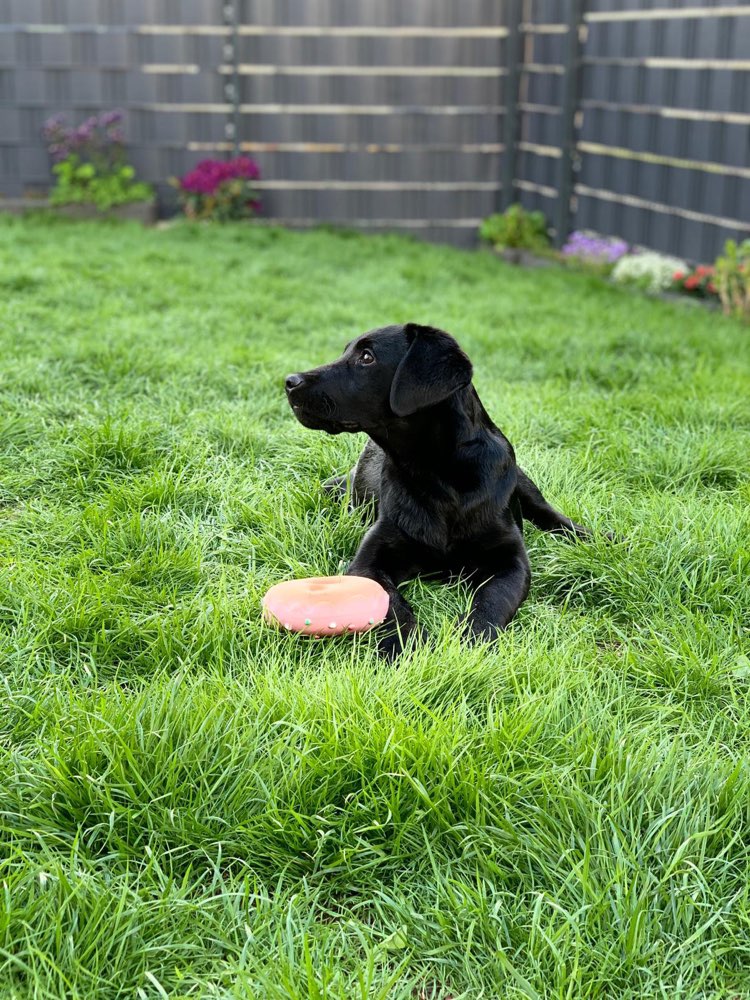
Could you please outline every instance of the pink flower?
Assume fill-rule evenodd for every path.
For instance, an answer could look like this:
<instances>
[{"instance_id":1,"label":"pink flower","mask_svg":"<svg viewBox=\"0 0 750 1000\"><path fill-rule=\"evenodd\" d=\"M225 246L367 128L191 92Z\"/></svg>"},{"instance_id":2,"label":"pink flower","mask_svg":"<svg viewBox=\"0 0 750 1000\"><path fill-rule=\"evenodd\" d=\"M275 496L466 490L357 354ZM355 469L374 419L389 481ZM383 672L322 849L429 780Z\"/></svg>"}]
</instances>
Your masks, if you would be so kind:
<instances>
[{"instance_id":1,"label":"pink flower","mask_svg":"<svg viewBox=\"0 0 750 1000\"><path fill-rule=\"evenodd\" d=\"M229 161L211 160L200 161L193 170L184 175L180 182L182 190L204 195L213 194L226 181L239 178L250 180L256 179L261 175L256 163L248 157L241 157Z\"/></svg>"}]
</instances>

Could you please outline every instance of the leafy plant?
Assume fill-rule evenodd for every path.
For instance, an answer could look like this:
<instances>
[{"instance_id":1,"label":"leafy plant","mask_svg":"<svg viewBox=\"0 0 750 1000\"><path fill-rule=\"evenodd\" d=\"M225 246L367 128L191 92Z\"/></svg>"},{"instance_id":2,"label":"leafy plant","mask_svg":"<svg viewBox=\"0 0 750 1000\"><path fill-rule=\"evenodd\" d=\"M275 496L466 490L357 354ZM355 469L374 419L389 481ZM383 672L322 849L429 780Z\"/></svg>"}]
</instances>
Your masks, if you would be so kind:
<instances>
[{"instance_id":1,"label":"leafy plant","mask_svg":"<svg viewBox=\"0 0 750 1000\"><path fill-rule=\"evenodd\" d=\"M253 216L260 209L260 202L252 182L260 178L260 171L255 161L248 157L241 156L226 161L209 159L199 162L195 168L179 180L171 181L177 188L185 214L192 219L213 219L217 221L229 221L245 219Z\"/></svg>"},{"instance_id":2,"label":"leafy plant","mask_svg":"<svg viewBox=\"0 0 750 1000\"><path fill-rule=\"evenodd\" d=\"M733 240L729 240L725 243L724 255L716 259L715 266L718 293L725 313L750 321L750 238L739 244Z\"/></svg>"},{"instance_id":3,"label":"leafy plant","mask_svg":"<svg viewBox=\"0 0 750 1000\"><path fill-rule=\"evenodd\" d=\"M623 240L618 238L602 237L574 230L561 250L562 257L567 261L606 273L610 272L616 262L628 252L628 244Z\"/></svg>"},{"instance_id":4,"label":"leafy plant","mask_svg":"<svg viewBox=\"0 0 750 1000\"><path fill-rule=\"evenodd\" d=\"M153 195L152 188L147 184L135 181L135 172L132 166L124 164L105 174L98 174L92 162L82 162L78 154L73 154L54 166L53 171L57 177L57 183L50 195L50 203L57 205L80 203L92 203L103 212L116 205L149 200Z\"/></svg>"},{"instance_id":5,"label":"leafy plant","mask_svg":"<svg viewBox=\"0 0 750 1000\"><path fill-rule=\"evenodd\" d=\"M674 273L688 270L688 264L680 259L649 251L629 254L621 257L616 263L611 276L613 281L623 284L631 284L651 293L657 293L669 289L672 284Z\"/></svg>"},{"instance_id":6,"label":"leafy plant","mask_svg":"<svg viewBox=\"0 0 750 1000\"><path fill-rule=\"evenodd\" d=\"M485 219L480 228L480 237L491 244L497 250L512 249L537 251L546 249L549 244L546 222L543 213L538 211L528 212L519 204L513 204L503 213L494 214Z\"/></svg>"},{"instance_id":7,"label":"leafy plant","mask_svg":"<svg viewBox=\"0 0 750 1000\"><path fill-rule=\"evenodd\" d=\"M693 269L689 268L685 271L676 271L673 275L672 287L675 291L699 298L715 298L718 294L718 289L715 280L715 268L705 265L700 265Z\"/></svg>"},{"instance_id":8,"label":"leafy plant","mask_svg":"<svg viewBox=\"0 0 750 1000\"><path fill-rule=\"evenodd\" d=\"M115 110L90 117L77 127L67 128L63 115L57 115L47 121L42 131L50 155L54 162L53 171L58 181L50 194L50 202L55 205L76 204L93 204L102 211L117 205L148 200L153 197L153 189L146 183L135 181L135 169L125 162L124 149L123 112Z\"/></svg>"}]
</instances>

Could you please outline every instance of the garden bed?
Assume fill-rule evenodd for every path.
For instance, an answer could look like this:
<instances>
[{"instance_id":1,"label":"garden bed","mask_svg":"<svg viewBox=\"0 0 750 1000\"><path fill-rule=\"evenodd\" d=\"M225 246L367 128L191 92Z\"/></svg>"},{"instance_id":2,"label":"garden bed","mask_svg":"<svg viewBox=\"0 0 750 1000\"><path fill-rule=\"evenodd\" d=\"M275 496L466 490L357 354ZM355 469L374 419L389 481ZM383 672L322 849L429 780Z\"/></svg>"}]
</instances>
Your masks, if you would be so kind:
<instances>
[{"instance_id":1,"label":"garden bed","mask_svg":"<svg viewBox=\"0 0 750 1000\"><path fill-rule=\"evenodd\" d=\"M156 201L144 202L135 202L117 205L103 211L91 204L53 205L47 198L27 199L0 199L0 213L15 215L24 215L30 212L43 212L63 217L82 220L103 219L116 219L126 221L136 221L146 225L153 225L157 222L158 213Z\"/></svg>"}]
</instances>

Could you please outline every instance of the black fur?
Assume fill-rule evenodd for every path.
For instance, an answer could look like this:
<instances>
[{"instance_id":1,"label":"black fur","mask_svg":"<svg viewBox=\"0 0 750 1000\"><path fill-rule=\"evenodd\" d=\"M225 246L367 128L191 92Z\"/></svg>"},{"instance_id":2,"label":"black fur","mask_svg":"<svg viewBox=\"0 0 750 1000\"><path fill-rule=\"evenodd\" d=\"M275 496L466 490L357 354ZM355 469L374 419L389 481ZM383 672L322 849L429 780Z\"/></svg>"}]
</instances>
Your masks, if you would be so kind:
<instances>
[{"instance_id":1,"label":"black fur","mask_svg":"<svg viewBox=\"0 0 750 1000\"><path fill-rule=\"evenodd\" d=\"M530 569L521 531L524 518L543 530L588 537L589 532L551 507L528 476L517 467L513 447L488 416L472 384L472 364L449 333L411 323L370 331L350 343L339 360L308 372L287 376L286 387L289 403L302 425L332 433L364 431L370 438L350 475L329 480L325 488L343 495L350 486L353 505L374 502L377 518L363 539L347 573L376 579L389 593L390 608L379 646L386 655L395 655L416 625L412 609L397 589L402 582L419 574L436 573L446 577L461 575L475 590L467 625L470 637L491 639L510 622L529 591Z\"/></svg>"}]
</instances>

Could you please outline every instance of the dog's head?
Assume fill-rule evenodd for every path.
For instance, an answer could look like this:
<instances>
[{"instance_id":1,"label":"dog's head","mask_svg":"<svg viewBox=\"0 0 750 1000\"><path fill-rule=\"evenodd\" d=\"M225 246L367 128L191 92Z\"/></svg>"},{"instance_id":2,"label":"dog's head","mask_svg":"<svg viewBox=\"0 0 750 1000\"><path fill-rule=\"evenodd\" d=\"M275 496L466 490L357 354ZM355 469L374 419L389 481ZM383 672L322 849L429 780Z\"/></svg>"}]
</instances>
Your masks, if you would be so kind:
<instances>
[{"instance_id":1,"label":"dog's head","mask_svg":"<svg viewBox=\"0 0 750 1000\"><path fill-rule=\"evenodd\" d=\"M472 365L454 338L441 330L416 324L387 326L367 333L348 343L341 357L334 362L306 372L288 375L285 383L288 400L297 418L304 426L334 434L344 431L373 431L444 401L472 381Z\"/></svg>"}]
</instances>

